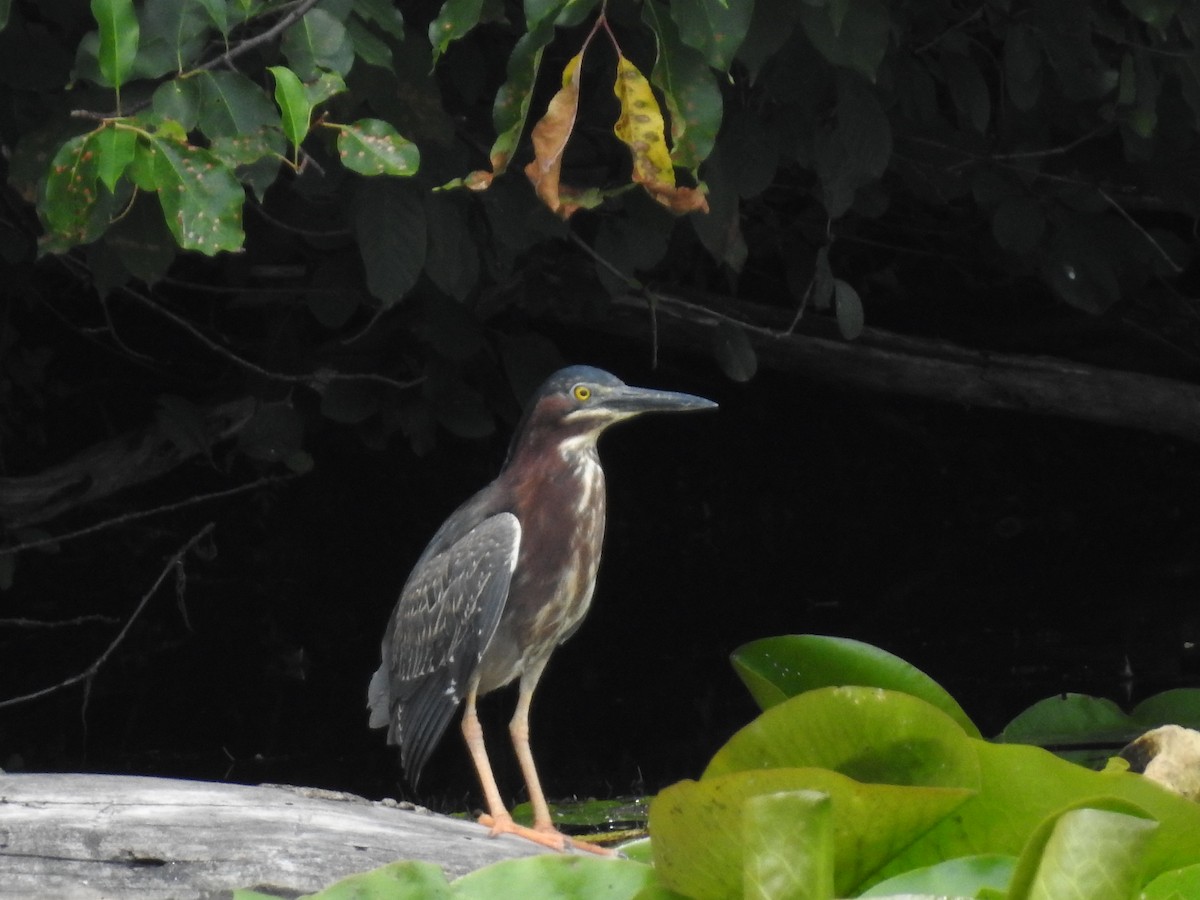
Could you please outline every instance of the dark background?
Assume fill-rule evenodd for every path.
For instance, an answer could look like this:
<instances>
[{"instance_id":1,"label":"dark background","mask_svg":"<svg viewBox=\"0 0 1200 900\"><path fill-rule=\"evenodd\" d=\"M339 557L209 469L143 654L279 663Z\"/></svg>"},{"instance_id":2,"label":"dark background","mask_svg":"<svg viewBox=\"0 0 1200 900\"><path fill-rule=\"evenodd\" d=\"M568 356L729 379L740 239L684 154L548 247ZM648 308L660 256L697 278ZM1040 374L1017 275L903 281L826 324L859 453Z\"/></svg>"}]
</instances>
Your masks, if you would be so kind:
<instances>
[{"instance_id":1,"label":"dark background","mask_svg":"<svg viewBox=\"0 0 1200 900\"><path fill-rule=\"evenodd\" d=\"M862 395L765 372L745 386L669 353L654 372L643 348L565 330L554 336L572 359L608 367L632 383L692 391L720 401L718 413L647 418L615 428L600 443L611 495L608 537L595 603L583 629L555 655L533 704L533 742L548 791L555 798L649 792L700 771L713 751L756 712L727 661L741 642L782 633L827 633L869 641L907 658L944 684L988 735L1034 700L1063 690L1096 693L1127 704L1169 687L1199 684L1196 554L1200 449L1178 440L1067 421ZM113 621L55 630L0 629L4 697L39 688L83 669L107 646L171 553L207 521L217 522L208 558L189 557L180 594L170 578L86 691L80 686L0 712L0 766L17 769L114 772L313 785L375 796L406 796L449 810L479 802L456 726L450 729L416 794L403 784L394 750L366 726L365 693L386 619L409 568L443 517L498 471L509 426L478 442L440 434L437 452L417 458L403 441L369 451L351 429L326 429L313 443L314 472L267 492L203 505L67 543L55 554L26 553L3 616L101 612ZM228 484L212 465L196 462L117 504L146 506ZM484 719L506 797L524 790L506 742L511 690L485 700Z\"/></svg>"},{"instance_id":2,"label":"dark background","mask_svg":"<svg viewBox=\"0 0 1200 900\"><path fill-rule=\"evenodd\" d=\"M944 397L948 357L1000 378L985 402L1035 405L1055 396L1054 372L1160 376L1153 402L1190 395L1200 378L1196 224L1200 219L1200 79L1192 62L1200 29L1196 7L1081 0L1038 3L853 4L838 44L819 5L760 0L740 54L681 85L721 91L724 122L701 169L712 212L672 219L638 187L561 223L541 206L521 170L533 156L526 133L507 172L483 193L431 191L490 162L494 100L525 30L522 3L506 0L434 65L427 35L441 2L404 2L404 38L360 18L391 51L394 66L374 65L351 46L341 64L350 89L317 112L337 122L379 117L422 149L416 176L373 180L342 167L332 132L307 138L303 171L273 165L270 189L245 199L245 248L211 258L179 250L150 194L87 234L46 239L54 152L116 105L112 90L76 70L81 42L97 26L88 7L73 0L17 0L0 35L0 486L32 483L111 441L149 432L177 450L207 411L235 400L287 419L289 442L247 436L211 445L155 479L33 519L5 513L3 548L108 522L86 537L1 558L0 689L0 768L116 772L332 787L462 811L479 798L458 734L448 733L416 795L403 784L396 754L368 724L364 696L387 618L411 565L444 517L497 473L529 376L556 361L602 365L630 382L712 396L720 412L629 422L601 441L610 490L608 540L592 616L551 663L532 710L533 742L551 798L650 791L700 772L713 751L756 712L727 659L743 641L795 631L870 640L938 678L990 736L1031 702L1060 691L1088 691L1128 705L1171 686L1200 685L1200 445L1153 431L1185 431L1165 413L1141 431L1031 415L848 390L858 362L885 346L911 390ZM599 36L565 163L564 182L614 192L629 183L631 155L613 136L612 54ZM232 35L244 87L274 115L272 65L300 63L274 29L282 10L273 8ZM164 66L125 85L128 103L221 60L228 42L201 23ZM529 96L532 129L595 18L555 32ZM613 37L650 75L656 40L637 1L609 0ZM512 694L486 698L484 714L506 798L523 792L506 746ZM308 454L309 474L171 512L145 513L276 475ZM174 553L211 522L213 532L149 600L122 640L112 645ZM818 381L784 373L820 341L847 341ZM1047 363L1018 398L1003 395L1009 353ZM670 296L658 325L622 312L644 286ZM83 672L111 648L94 678L35 700L7 702ZM231 137L219 116L190 134L197 148ZM1099 389L1077 395L1117 417L1130 412ZM105 466L75 467L75 490ZM798 320L788 340L764 333Z\"/></svg>"}]
</instances>

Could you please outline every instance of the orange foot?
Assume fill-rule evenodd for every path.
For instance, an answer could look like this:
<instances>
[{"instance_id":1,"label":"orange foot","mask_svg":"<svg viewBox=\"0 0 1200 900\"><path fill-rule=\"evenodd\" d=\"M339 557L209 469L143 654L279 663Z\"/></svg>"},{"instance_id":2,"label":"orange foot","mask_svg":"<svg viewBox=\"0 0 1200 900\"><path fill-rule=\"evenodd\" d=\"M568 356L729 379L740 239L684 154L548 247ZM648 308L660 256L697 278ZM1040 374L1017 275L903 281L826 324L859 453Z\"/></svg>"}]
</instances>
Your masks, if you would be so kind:
<instances>
[{"instance_id":1,"label":"orange foot","mask_svg":"<svg viewBox=\"0 0 1200 900\"><path fill-rule=\"evenodd\" d=\"M490 836L494 837L503 834L512 834L557 851L580 850L602 856L615 857L619 855L617 851L586 841L579 840L563 834L552 827L532 828L518 824L507 814L499 818L484 814L479 817L478 823L490 828Z\"/></svg>"}]
</instances>

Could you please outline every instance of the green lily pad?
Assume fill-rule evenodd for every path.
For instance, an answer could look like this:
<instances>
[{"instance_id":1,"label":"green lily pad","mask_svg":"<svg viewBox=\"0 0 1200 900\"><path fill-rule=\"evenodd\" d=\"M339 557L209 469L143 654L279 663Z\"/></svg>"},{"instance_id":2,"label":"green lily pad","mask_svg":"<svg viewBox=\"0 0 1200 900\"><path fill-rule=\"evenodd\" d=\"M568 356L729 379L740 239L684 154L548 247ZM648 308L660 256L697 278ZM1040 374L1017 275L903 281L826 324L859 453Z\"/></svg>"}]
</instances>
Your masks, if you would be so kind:
<instances>
[{"instance_id":1,"label":"green lily pad","mask_svg":"<svg viewBox=\"0 0 1200 900\"><path fill-rule=\"evenodd\" d=\"M750 642L735 650L731 658L735 670L764 710L786 699L816 688L844 685L856 685L883 688L916 696L940 709L953 719L971 736L979 737L980 733L958 703L935 681L919 669L900 658L877 647L850 639L817 635L787 635Z\"/></svg>"},{"instance_id":2,"label":"green lily pad","mask_svg":"<svg viewBox=\"0 0 1200 900\"><path fill-rule=\"evenodd\" d=\"M1134 895L1141 883L1140 872L1142 860L1158 823L1145 817L1142 811L1118 801L1103 804L1107 809L1087 807L1068 810L1052 818L1038 828L1018 863L1008 894L1009 900L1052 900L1064 897L1086 897L1090 900L1126 900Z\"/></svg>"},{"instance_id":3,"label":"green lily pad","mask_svg":"<svg viewBox=\"0 0 1200 900\"><path fill-rule=\"evenodd\" d=\"M897 895L927 895L941 897L977 897L986 889L1002 894L1006 892L1017 863L1016 857L1009 855L989 854L954 858L931 866L915 869L888 879L859 894L862 898L887 897Z\"/></svg>"},{"instance_id":4,"label":"green lily pad","mask_svg":"<svg viewBox=\"0 0 1200 900\"><path fill-rule=\"evenodd\" d=\"M922 700L904 693L864 687L835 687L809 691L763 712L758 718L735 734L716 754L703 774L705 779L748 769L813 766L831 769L866 783L974 788L980 781L973 741L951 717Z\"/></svg>"},{"instance_id":5,"label":"green lily pad","mask_svg":"<svg viewBox=\"0 0 1200 900\"><path fill-rule=\"evenodd\" d=\"M743 897L747 900L773 900L784 897L794 900L831 900L834 896L834 862L831 800L827 793L803 790L761 795L749 798L743 806Z\"/></svg>"},{"instance_id":6,"label":"green lily pad","mask_svg":"<svg viewBox=\"0 0 1200 900\"><path fill-rule=\"evenodd\" d=\"M405 900L446 900L452 896L451 888L441 868L433 863L414 861L404 861L389 864L372 870L347 877L316 893L306 896L311 900Z\"/></svg>"},{"instance_id":7,"label":"green lily pad","mask_svg":"<svg viewBox=\"0 0 1200 900\"><path fill-rule=\"evenodd\" d=\"M653 867L629 860L576 855L545 855L499 862L461 877L452 882L454 900L528 900L540 897L567 897L577 900L670 900L675 896L662 886Z\"/></svg>"},{"instance_id":8,"label":"green lily pad","mask_svg":"<svg viewBox=\"0 0 1200 900\"><path fill-rule=\"evenodd\" d=\"M743 888L745 841L744 805L749 799L786 791L818 791L831 797L835 889L840 897L851 894L898 851L963 804L971 792L965 789L860 783L839 773L820 768L774 768L734 772L698 781L682 781L663 790L651 804L650 821L655 867L667 887L700 900L738 896Z\"/></svg>"},{"instance_id":9,"label":"green lily pad","mask_svg":"<svg viewBox=\"0 0 1200 900\"><path fill-rule=\"evenodd\" d=\"M1200 864L1165 872L1145 886L1138 900L1186 900L1200 896Z\"/></svg>"},{"instance_id":10,"label":"green lily pad","mask_svg":"<svg viewBox=\"0 0 1200 900\"><path fill-rule=\"evenodd\" d=\"M1113 769L1097 772L1069 763L1038 747L1001 744L973 740L980 768L980 790L957 810L953 820L942 821L887 863L880 876L890 877L920 866L930 866L948 858L985 853L1019 854L1044 820L1069 808L1123 801L1146 811L1160 823L1144 854L1144 873L1150 876L1200 862L1200 806L1173 794L1138 775Z\"/></svg>"}]
</instances>

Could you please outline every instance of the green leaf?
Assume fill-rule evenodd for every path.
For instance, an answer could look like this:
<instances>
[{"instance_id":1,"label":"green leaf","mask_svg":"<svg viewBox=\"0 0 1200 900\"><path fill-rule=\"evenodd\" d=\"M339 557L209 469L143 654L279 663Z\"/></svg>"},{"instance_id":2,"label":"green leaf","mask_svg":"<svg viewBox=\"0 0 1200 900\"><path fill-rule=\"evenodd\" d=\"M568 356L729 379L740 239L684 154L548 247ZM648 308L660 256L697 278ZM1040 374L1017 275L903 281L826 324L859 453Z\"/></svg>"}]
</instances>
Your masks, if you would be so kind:
<instances>
[{"instance_id":1,"label":"green leaf","mask_svg":"<svg viewBox=\"0 0 1200 900\"><path fill-rule=\"evenodd\" d=\"M59 148L50 165L41 210L49 228L59 238L70 244L86 243L98 236L108 224L101 201L103 197L98 187L100 159L96 149L97 131L70 139Z\"/></svg>"},{"instance_id":2,"label":"green leaf","mask_svg":"<svg viewBox=\"0 0 1200 900\"><path fill-rule=\"evenodd\" d=\"M429 41L433 48L433 63L435 64L448 47L450 43L464 36L477 25L483 9L483 0L446 0L439 14L431 23L428 30Z\"/></svg>"},{"instance_id":3,"label":"green leaf","mask_svg":"<svg viewBox=\"0 0 1200 900\"><path fill-rule=\"evenodd\" d=\"M727 71L748 30L753 6L752 0L672 0L669 6L670 15L678 27L682 42L700 51L710 66L722 71Z\"/></svg>"},{"instance_id":4,"label":"green leaf","mask_svg":"<svg viewBox=\"0 0 1200 900\"><path fill-rule=\"evenodd\" d=\"M1165 872L1146 885L1138 900L1190 900L1190 898L1200 897L1200 864Z\"/></svg>"},{"instance_id":5,"label":"green leaf","mask_svg":"<svg viewBox=\"0 0 1200 900\"><path fill-rule=\"evenodd\" d=\"M695 171L712 150L722 118L722 98L713 74L700 52L682 42L676 25L658 0L646 0L641 17L656 35L658 53L650 80L663 94L669 114L671 127L671 159L674 164Z\"/></svg>"},{"instance_id":6,"label":"green leaf","mask_svg":"<svg viewBox=\"0 0 1200 900\"><path fill-rule=\"evenodd\" d=\"M1182 5L1182 0L1122 0L1123 5L1136 17L1147 24L1161 31L1165 30Z\"/></svg>"},{"instance_id":7,"label":"green leaf","mask_svg":"<svg viewBox=\"0 0 1200 900\"><path fill-rule=\"evenodd\" d=\"M1073 809L1056 816L1033 836L1019 861L1007 895L1010 900L1057 900L1068 897L1085 897L1089 900L1127 900L1138 893L1143 859L1160 824L1146 818L1140 809L1135 815L1128 804L1116 803L1117 810L1090 808Z\"/></svg>"},{"instance_id":8,"label":"green leaf","mask_svg":"<svg viewBox=\"0 0 1200 900\"><path fill-rule=\"evenodd\" d=\"M427 235L421 190L407 182L388 178L361 182L355 196L352 211L354 231L365 269L368 290L387 308L400 301L415 284L424 264L427 245Z\"/></svg>"},{"instance_id":9,"label":"green leaf","mask_svg":"<svg viewBox=\"0 0 1200 900\"><path fill-rule=\"evenodd\" d=\"M1040 745L1061 745L1073 743L1126 742L1136 735L1129 717L1112 701L1080 694L1068 693L1047 698L1034 704L1015 717L1001 732L999 739L1006 742Z\"/></svg>"},{"instance_id":10,"label":"green leaf","mask_svg":"<svg viewBox=\"0 0 1200 900\"><path fill-rule=\"evenodd\" d=\"M651 802L650 821L655 869L666 886L682 894L703 900L740 896L743 887L746 831L743 809L752 798L792 791L818 791L831 797L834 888L839 896L849 896L901 848L952 813L969 797L970 791L951 788L865 784L824 768L774 768L735 772L698 781L682 781L666 788Z\"/></svg>"},{"instance_id":11,"label":"green leaf","mask_svg":"<svg viewBox=\"0 0 1200 900\"><path fill-rule=\"evenodd\" d=\"M305 87L296 74L286 67L280 66L267 67L275 79L275 100L282 114L282 126L285 135L297 151L309 132L312 109Z\"/></svg>"},{"instance_id":12,"label":"green leaf","mask_svg":"<svg viewBox=\"0 0 1200 900\"><path fill-rule=\"evenodd\" d=\"M738 51L738 59L746 66L752 82L757 79L759 73L769 59L781 49L792 35L798 16L800 4L792 0L755 0L751 18L746 35Z\"/></svg>"},{"instance_id":13,"label":"green leaf","mask_svg":"<svg viewBox=\"0 0 1200 900\"><path fill-rule=\"evenodd\" d=\"M829 794L802 789L748 797L743 806L743 897L747 900L831 900L834 896L834 847L831 804Z\"/></svg>"},{"instance_id":14,"label":"green leaf","mask_svg":"<svg viewBox=\"0 0 1200 900\"><path fill-rule=\"evenodd\" d=\"M245 134L219 137L212 140L210 150L227 165L240 169L270 157L278 157L285 149L285 139L276 128L260 128Z\"/></svg>"},{"instance_id":15,"label":"green leaf","mask_svg":"<svg viewBox=\"0 0 1200 900\"><path fill-rule=\"evenodd\" d=\"M209 138L243 136L256 131L265 126L280 127L280 119L276 109L261 87L240 73L226 71L208 72L201 73L201 103L198 116L198 127Z\"/></svg>"},{"instance_id":16,"label":"green leaf","mask_svg":"<svg viewBox=\"0 0 1200 900\"><path fill-rule=\"evenodd\" d=\"M772 767L822 766L864 782L974 788L979 782L976 752L964 730L949 716L917 697L884 689L849 686L812 689L766 710L727 741L710 762L702 777L709 778L735 771Z\"/></svg>"},{"instance_id":17,"label":"green leaf","mask_svg":"<svg viewBox=\"0 0 1200 900\"><path fill-rule=\"evenodd\" d=\"M440 192L427 194L424 201L428 234L428 251L424 266L425 273L440 290L457 300L463 300L476 288L480 269L479 260L480 249L469 228L467 199L459 193Z\"/></svg>"},{"instance_id":18,"label":"green leaf","mask_svg":"<svg viewBox=\"0 0 1200 900\"><path fill-rule=\"evenodd\" d=\"M757 356L751 343L743 328L723 318L713 330L713 348L716 359L723 372L733 381L746 382L753 378L757 369Z\"/></svg>"},{"instance_id":19,"label":"green leaf","mask_svg":"<svg viewBox=\"0 0 1200 900\"><path fill-rule=\"evenodd\" d=\"M1015 856L994 854L953 858L937 864L912 870L878 883L858 895L863 898L890 897L898 895L915 895L943 897L978 897L985 888L1002 894L1006 892L1017 862Z\"/></svg>"},{"instance_id":20,"label":"green leaf","mask_svg":"<svg viewBox=\"0 0 1200 900\"><path fill-rule=\"evenodd\" d=\"M957 809L953 822L941 822L893 858L879 874L889 877L920 866L929 866L948 858L985 853L1019 854L1042 822L1069 807L1075 808L1118 799L1143 809L1163 825L1154 834L1145 855L1145 876L1151 878L1162 872L1200 862L1200 843L1194 839L1200 831L1200 805L1178 797L1140 776L1122 771L1095 772L1065 761L1040 748L1013 744L994 744L971 739L980 767L980 791Z\"/></svg>"},{"instance_id":21,"label":"green leaf","mask_svg":"<svg viewBox=\"0 0 1200 900\"><path fill-rule=\"evenodd\" d=\"M764 710L789 698L819 688L843 685L884 688L918 697L950 716L968 735L979 737L980 733L957 702L935 681L922 671L899 657L872 645L846 638L811 635L789 635L758 640L739 647L731 656L734 669Z\"/></svg>"},{"instance_id":22,"label":"green leaf","mask_svg":"<svg viewBox=\"0 0 1200 900\"><path fill-rule=\"evenodd\" d=\"M567 855L543 855L499 862L462 876L453 882L453 897L457 900L522 900L526 898L557 897L581 900L672 900L672 895L661 886L652 867L631 860L607 859L577 854Z\"/></svg>"},{"instance_id":23,"label":"green leaf","mask_svg":"<svg viewBox=\"0 0 1200 900\"><path fill-rule=\"evenodd\" d=\"M834 278L834 312L839 331L843 338L848 341L853 341L860 336L864 326L864 312L862 303L858 293L853 286L839 278Z\"/></svg>"},{"instance_id":24,"label":"green leaf","mask_svg":"<svg viewBox=\"0 0 1200 900\"><path fill-rule=\"evenodd\" d=\"M99 179L110 191L115 193L117 183L135 156L136 134L132 129L110 124L96 132L93 144L93 151L97 156L97 174Z\"/></svg>"},{"instance_id":25,"label":"green leaf","mask_svg":"<svg viewBox=\"0 0 1200 900\"><path fill-rule=\"evenodd\" d=\"M102 240L114 252L124 268L129 274L149 285L153 285L166 275L177 256L178 247L166 225L158 199L152 189L138 195L106 232Z\"/></svg>"},{"instance_id":26,"label":"green leaf","mask_svg":"<svg viewBox=\"0 0 1200 900\"><path fill-rule=\"evenodd\" d=\"M196 79L175 78L165 82L157 88L152 96L151 107L155 117L161 120L169 119L177 122L186 132L196 127L199 120L199 112L202 100L202 87Z\"/></svg>"},{"instance_id":27,"label":"green leaf","mask_svg":"<svg viewBox=\"0 0 1200 900\"><path fill-rule=\"evenodd\" d=\"M355 16L348 19L345 24L348 35L353 46L355 55L365 63L386 69L392 69L394 65L393 52L387 42L377 36L365 22Z\"/></svg>"},{"instance_id":28,"label":"green leaf","mask_svg":"<svg viewBox=\"0 0 1200 900\"><path fill-rule=\"evenodd\" d=\"M516 43L507 63L507 79L498 90L493 106L493 122L497 135L490 152L490 160L493 174L498 175L505 171L522 134L528 114L534 85L544 49L554 36L553 18L545 18L536 26L531 25L529 29Z\"/></svg>"},{"instance_id":29,"label":"green leaf","mask_svg":"<svg viewBox=\"0 0 1200 900\"><path fill-rule=\"evenodd\" d=\"M978 133L986 133L991 115L991 99L987 84L978 64L969 55L949 52L942 55L942 66L945 81L951 97L963 120L969 123Z\"/></svg>"},{"instance_id":30,"label":"green leaf","mask_svg":"<svg viewBox=\"0 0 1200 900\"><path fill-rule=\"evenodd\" d=\"M814 7L806 3L800 4L800 20L806 36L820 54L833 65L855 70L873 83L887 50L891 28L891 22L888 7L880 0L855 0L846 10L840 29L834 29L833 6Z\"/></svg>"},{"instance_id":31,"label":"green leaf","mask_svg":"<svg viewBox=\"0 0 1200 900\"><path fill-rule=\"evenodd\" d=\"M874 92L859 77L846 73L837 78L838 94L835 122L822 127L813 138L813 161L820 181L822 201L831 218L839 218L852 206L858 189L878 179L886 169L892 153L891 129L887 116Z\"/></svg>"},{"instance_id":32,"label":"green leaf","mask_svg":"<svg viewBox=\"0 0 1200 900\"><path fill-rule=\"evenodd\" d=\"M344 76L351 70L355 59L354 47L345 27L336 17L320 6L311 10L298 22L287 29L280 44L280 48L287 59L290 67L302 80L308 81L318 78L321 69L332 70Z\"/></svg>"},{"instance_id":33,"label":"green leaf","mask_svg":"<svg viewBox=\"0 0 1200 900\"><path fill-rule=\"evenodd\" d=\"M1185 727L1200 730L1200 688L1176 688L1152 696L1139 703L1132 711L1131 718L1138 728L1147 729L1166 724L1176 724Z\"/></svg>"},{"instance_id":34,"label":"green leaf","mask_svg":"<svg viewBox=\"0 0 1200 900\"><path fill-rule=\"evenodd\" d=\"M198 251L210 256L222 251L240 250L244 239L241 223L245 195L241 184L225 163L209 151L183 143L153 138L151 150L154 161L154 175L159 199L168 228L181 248Z\"/></svg>"},{"instance_id":35,"label":"green leaf","mask_svg":"<svg viewBox=\"0 0 1200 900\"><path fill-rule=\"evenodd\" d=\"M0 31L7 25L11 8L11 0L0 0ZM11 586L11 576L8 584Z\"/></svg>"},{"instance_id":36,"label":"green leaf","mask_svg":"<svg viewBox=\"0 0 1200 900\"><path fill-rule=\"evenodd\" d=\"M131 0L91 0L91 10L99 26L99 43L98 58L100 71L108 85L118 89L125 83L132 71L137 54L139 39L139 22Z\"/></svg>"},{"instance_id":37,"label":"green leaf","mask_svg":"<svg viewBox=\"0 0 1200 900\"><path fill-rule=\"evenodd\" d=\"M405 39L404 19L401 13L390 0L354 0L354 11L365 21L371 22L391 37L401 40Z\"/></svg>"},{"instance_id":38,"label":"green leaf","mask_svg":"<svg viewBox=\"0 0 1200 900\"><path fill-rule=\"evenodd\" d=\"M306 98L311 107L315 107L325 102L331 98L348 90L345 80L335 72L322 72L315 81L309 82L303 85Z\"/></svg>"},{"instance_id":39,"label":"green leaf","mask_svg":"<svg viewBox=\"0 0 1200 900\"><path fill-rule=\"evenodd\" d=\"M223 36L227 37L230 29L227 4L226 0L193 0L203 7L210 21L216 26Z\"/></svg>"},{"instance_id":40,"label":"green leaf","mask_svg":"<svg viewBox=\"0 0 1200 900\"><path fill-rule=\"evenodd\" d=\"M333 124L340 132L337 143L340 158L347 168L365 175L411 176L419 168L420 156L418 147L403 137L388 123L378 119L361 119L351 125Z\"/></svg>"},{"instance_id":41,"label":"green leaf","mask_svg":"<svg viewBox=\"0 0 1200 900\"><path fill-rule=\"evenodd\" d=\"M134 69L134 76L144 79L157 79L169 73L180 73L191 66L202 52L209 37L210 17L195 0L146 0L141 6L141 30L139 47Z\"/></svg>"},{"instance_id":42,"label":"green leaf","mask_svg":"<svg viewBox=\"0 0 1200 900\"><path fill-rule=\"evenodd\" d=\"M394 862L376 869L352 875L314 894L306 895L307 900L363 900L367 898L388 898L392 900L449 900L453 895L442 869L433 863L415 861Z\"/></svg>"}]
</instances>

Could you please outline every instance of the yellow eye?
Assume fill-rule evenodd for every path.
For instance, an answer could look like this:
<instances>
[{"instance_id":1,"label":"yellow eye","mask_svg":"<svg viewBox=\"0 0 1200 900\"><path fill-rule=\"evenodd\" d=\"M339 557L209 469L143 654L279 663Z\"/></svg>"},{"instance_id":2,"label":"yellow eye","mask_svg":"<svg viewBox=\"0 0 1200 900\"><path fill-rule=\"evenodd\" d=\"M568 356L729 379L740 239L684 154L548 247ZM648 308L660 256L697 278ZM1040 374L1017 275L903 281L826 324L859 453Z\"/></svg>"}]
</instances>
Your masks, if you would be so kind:
<instances>
[{"instance_id":1,"label":"yellow eye","mask_svg":"<svg viewBox=\"0 0 1200 900\"><path fill-rule=\"evenodd\" d=\"M575 399L579 401L586 401L590 399L592 392L590 388L585 385L581 384L575 386L572 392Z\"/></svg>"}]
</instances>

